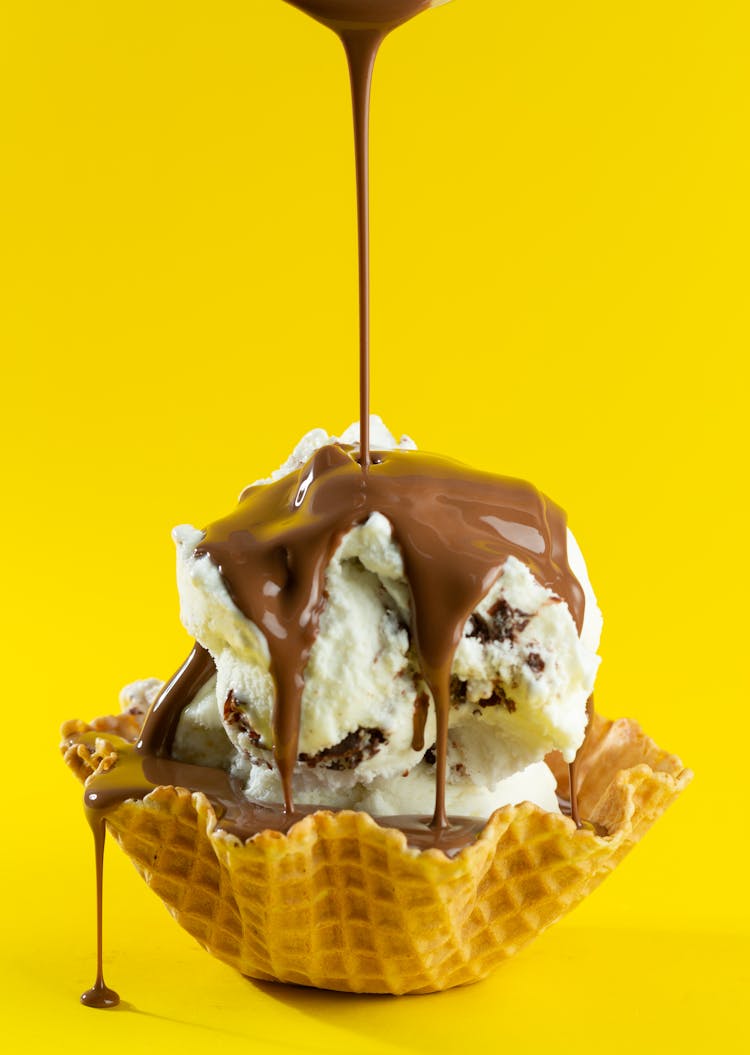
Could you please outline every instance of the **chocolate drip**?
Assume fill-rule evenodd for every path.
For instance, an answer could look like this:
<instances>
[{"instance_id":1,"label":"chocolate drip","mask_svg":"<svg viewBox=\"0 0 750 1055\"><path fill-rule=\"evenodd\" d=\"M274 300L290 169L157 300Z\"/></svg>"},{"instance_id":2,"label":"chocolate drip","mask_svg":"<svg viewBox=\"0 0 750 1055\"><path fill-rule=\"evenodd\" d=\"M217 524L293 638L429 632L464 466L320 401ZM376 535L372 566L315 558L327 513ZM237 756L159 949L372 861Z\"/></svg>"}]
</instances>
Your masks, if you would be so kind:
<instances>
[{"instance_id":1,"label":"chocolate drip","mask_svg":"<svg viewBox=\"0 0 750 1055\"><path fill-rule=\"evenodd\" d=\"M128 799L141 799L156 785L145 776L151 766L158 766L160 759L169 752L181 713L215 672L213 658L197 641L186 661L164 686L146 716L138 743L134 746L116 738L110 738L119 744L118 763L111 771L90 778L83 796L86 814L93 833L95 846L97 905L96 925L97 933L97 975L94 986L81 995L81 1002L88 1006L101 1009L113 1007L120 1003L119 995L104 984L102 956L103 896L103 868L106 831L106 812ZM203 779L210 783L212 771L208 770ZM93 747L96 736L89 738ZM191 787L188 782L180 786Z\"/></svg>"},{"instance_id":2,"label":"chocolate drip","mask_svg":"<svg viewBox=\"0 0 750 1055\"><path fill-rule=\"evenodd\" d=\"M593 693L588 699L586 704L587 726L583 742L579 748L573 761L568 765L569 798L564 798L558 794L558 803L561 810L565 815L570 816L579 830L588 824L581 820L578 799L578 777L577 766L579 758L585 746L589 730L592 724L595 706Z\"/></svg>"},{"instance_id":3,"label":"chocolate drip","mask_svg":"<svg viewBox=\"0 0 750 1055\"><path fill-rule=\"evenodd\" d=\"M107 986L104 980L103 971L103 871L106 830L106 821L103 813L87 808L86 813L94 838L97 900L97 973L94 985L80 996L80 1001L87 1006L99 1009L107 1009L117 1006L120 1001L119 995Z\"/></svg>"},{"instance_id":4,"label":"chocolate drip","mask_svg":"<svg viewBox=\"0 0 750 1055\"><path fill-rule=\"evenodd\" d=\"M212 657L197 641L186 661L165 685L149 710L137 745L137 749L148 755L160 756L168 754L175 734L180 715L184 708L216 672Z\"/></svg>"},{"instance_id":5,"label":"chocolate drip","mask_svg":"<svg viewBox=\"0 0 750 1055\"><path fill-rule=\"evenodd\" d=\"M575 824L577 829L581 829L582 825L578 803L577 774L577 759L575 759L569 765L568 769L569 779L570 801L570 816Z\"/></svg>"}]
</instances>

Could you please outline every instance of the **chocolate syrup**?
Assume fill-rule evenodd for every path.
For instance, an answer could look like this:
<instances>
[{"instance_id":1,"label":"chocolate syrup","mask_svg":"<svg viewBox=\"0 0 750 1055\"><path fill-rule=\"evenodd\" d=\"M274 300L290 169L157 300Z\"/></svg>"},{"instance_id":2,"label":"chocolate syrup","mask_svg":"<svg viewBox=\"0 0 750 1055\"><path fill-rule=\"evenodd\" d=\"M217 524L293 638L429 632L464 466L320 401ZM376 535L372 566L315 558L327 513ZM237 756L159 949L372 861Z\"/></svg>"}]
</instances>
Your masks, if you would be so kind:
<instances>
[{"instance_id":1,"label":"chocolate syrup","mask_svg":"<svg viewBox=\"0 0 750 1055\"><path fill-rule=\"evenodd\" d=\"M342 41L349 66L354 128L358 229L359 317L360 460L363 473L367 473L370 462L369 412L370 398L370 308L369 181L369 132L370 96L373 67L382 41L393 30L426 9L437 5L435 0L286 0L334 31Z\"/></svg>"},{"instance_id":2,"label":"chocolate syrup","mask_svg":"<svg viewBox=\"0 0 750 1055\"><path fill-rule=\"evenodd\" d=\"M183 707L196 696L198 692L215 673L215 667L211 656L197 641L185 662L163 687L149 712L148 721L144 724L137 747L146 756L151 755L160 756L169 752Z\"/></svg>"},{"instance_id":3,"label":"chocolate syrup","mask_svg":"<svg viewBox=\"0 0 750 1055\"><path fill-rule=\"evenodd\" d=\"M86 813L94 836L97 913L97 973L94 985L80 996L80 1001L87 1006L99 1009L109 1009L118 1005L120 1001L120 996L106 985L103 975L103 875L104 851L106 832L106 820L103 812L86 809Z\"/></svg>"},{"instance_id":4,"label":"chocolate syrup","mask_svg":"<svg viewBox=\"0 0 750 1055\"><path fill-rule=\"evenodd\" d=\"M402 555L411 594L414 644L436 712L436 793L433 817L375 817L376 823L403 831L409 844L420 849L437 847L451 857L472 842L484 826L484 819L446 817L445 792L450 669L467 618L491 586L508 556L516 556L567 604L581 631L584 595L566 560L566 514L527 483L470 471L450 461L412 452L390 451L371 456L369 430L370 352L369 234L369 106L373 66L381 43L390 31L435 4L437 0L287 0L337 33L343 43L349 67L354 121L358 219L360 434L359 452L335 444L318 450L301 470L274 483L245 491L234 514L209 526L195 556L215 563L237 606L266 634L276 688L273 718L274 755L284 791L284 804L250 802L236 783L222 770L176 762L168 755L181 712L215 671L211 656L198 644L152 705L136 746L109 736L118 754L116 766L88 781L84 801L95 838L97 874L97 980L80 1000L92 1007L115 1007L120 998L104 984L102 969L102 869L107 812L128 799L140 799L162 784L203 792L217 813L219 827L245 840L269 828L283 832L318 807L294 806L292 776L297 757L304 672L325 602L324 577L329 560L345 533L377 511L389 520ZM430 698L425 692L415 706L413 743L421 751ZM571 808L578 825L574 780L571 766Z\"/></svg>"},{"instance_id":5,"label":"chocolate syrup","mask_svg":"<svg viewBox=\"0 0 750 1055\"><path fill-rule=\"evenodd\" d=\"M88 782L84 796L87 812L95 832L97 851L103 846L103 833L106 814L126 800L140 800L159 786L188 788L193 792L200 792L209 800L217 817L217 828L236 836L244 841L266 830L285 832L304 817L321 810L321 806L299 805L291 813L280 803L254 801L247 798L242 785L224 770L180 762L167 758L144 754L138 747L114 735L107 734L107 740L118 754L117 763L111 769ZM405 834L409 845L419 849L438 848L452 857L475 839L485 825L484 819L451 816L450 825L437 834L433 829L430 816L403 815L399 816L373 816L374 820L384 828L396 828ZM76 734L75 742L93 747L100 733ZM327 812L341 812L336 808L325 807Z\"/></svg>"}]
</instances>

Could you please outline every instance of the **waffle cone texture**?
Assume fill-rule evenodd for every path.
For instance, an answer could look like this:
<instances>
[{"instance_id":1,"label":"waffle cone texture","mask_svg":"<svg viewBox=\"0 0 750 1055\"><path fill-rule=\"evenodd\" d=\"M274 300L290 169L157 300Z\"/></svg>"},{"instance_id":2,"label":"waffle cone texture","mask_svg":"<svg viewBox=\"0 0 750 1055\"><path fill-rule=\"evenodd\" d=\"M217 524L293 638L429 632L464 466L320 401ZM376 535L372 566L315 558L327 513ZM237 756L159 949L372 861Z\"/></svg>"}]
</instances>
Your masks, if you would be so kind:
<instances>
[{"instance_id":1,"label":"waffle cone texture","mask_svg":"<svg viewBox=\"0 0 750 1055\"><path fill-rule=\"evenodd\" d=\"M679 759L659 749L632 720L607 721L596 715L578 761L580 809L601 834L575 828L571 820L527 803L496 810L475 842L451 859L435 848L421 852L408 847L403 833L378 826L367 813L321 811L301 819L286 835L268 829L246 842L217 828L217 818L206 796L177 787L158 787L142 801L126 801L107 815L109 829L152 890L161 898L174 918L212 954L249 977L358 993L429 993L480 980L576 905L606 877L692 778ZM82 781L118 762L108 734L135 740L139 722L128 714L91 723L69 722L63 728L64 759ZM557 756L548 757L562 795L568 792L567 768ZM78 735L98 731L95 748L79 742Z\"/></svg>"}]
</instances>

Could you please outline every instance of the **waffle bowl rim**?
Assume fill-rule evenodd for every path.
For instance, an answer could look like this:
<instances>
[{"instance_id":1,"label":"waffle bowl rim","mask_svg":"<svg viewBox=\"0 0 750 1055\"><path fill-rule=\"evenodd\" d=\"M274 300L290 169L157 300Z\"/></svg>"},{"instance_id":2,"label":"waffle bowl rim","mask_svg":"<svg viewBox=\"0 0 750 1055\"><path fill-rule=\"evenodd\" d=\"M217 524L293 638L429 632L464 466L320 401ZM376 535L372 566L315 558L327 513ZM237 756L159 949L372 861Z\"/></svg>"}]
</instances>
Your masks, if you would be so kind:
<instances>
[{"instance_id":1,"label":"waffle bowl rim","mask_svg":"<svg viewBox=\"0 0 750 1055\"><path fill-rule=\"evenodd\" d=\"M245 840L220 829L214 809L204 793L162 784L141 799L129 799L107 812L108 827L147 885L162 899L171 915L213 956L255 979L358 993L425 994L477 982L571 910L607 876L693 777L676 756L665 753L630 720L609 721L596 717L581 756L583 813L608 830L604 836L576 828L571 819L527 802L496 809L473 842L451 858L438 848L410 848L403 832L382 826L364 811L319 809L299 820L285 833L268 828ZM76 720L63 725L64 760L84 783L116 762L118 745L133 747L140 726L135 717L127 714L84 723ZM317 940L288 956L284 944L288 900L283 903L281 923L277 903L295 884L301 876L310 904L333 901L342 945L322 952ZM179 852L186 824L194 839L191 861L210 860L209 908L195 910L192 882L145 856L139 842L156 832L166 852ZM392 892L366 910L368 932L375 943L375 960L365 967L350 942L359 942L358 917L341 888L366 901L373 895L368 871L372 867L392 882ZM614 750L633 763L597 780L597 758ZM428 941L403 911L403 903L415 905L419 924L429 932ZM559 757L547 759L560 787L567 769ZM319 875L315 862L332 854L338 863ZM276 911L276 925L267 920L258 932L258 912ZM531 871L528 877L513 868L519 854ZM351 849L365 865L351 866L345 855ZM404 926L393 938L393 912ZM380 925L392 936L378 937Z\"/></svg>"},{"instance_id":2,"label":"waffle bowl rim","mask_svg":"<svg viewBox=\"0 0 750 1055\"><path fill-rule=\"evenodd\" d=\"M274 829L265 829L245 839L220 828L217 815L209 799L201 792L175 785L159 785L141 799L127 799L106 814L114 819L122 806L141 806L147 809L167 809L176 796L190 796L197 816L202 821L206 836L240 852L250 846L280 856L284 851L304 842L324 828L330 837L338 826L344 831L354 823L364 826L372 837L411 859L417 858L459 871L479 852L489 849L497 851L502 836L514 819L523 815L536 814L549 830L589 843L594 847L613 847L630 835L636 807L634 802L636 786L643 780L662 784L668 800L657 816L690 783L694 775L677 756L664 751L645 735L637 721L625 718L608 720L597 714L593 723L597 746L613 727L625 726L654 750L657 768L645 762L616 770L606 786L606 791L589 811L589 817L607 832L602 835L584 828L578 830L569 816L548 811L528 801L502 806L493 811L474 840L451 857L439 848L420 849L409 845L405 834L399 829L381 825L367 811L321 807L297 820L285 833ZM75 719L62 724L60 748L67 765L85 786L97 775L117 763L117 747L112 738L131 742L137 727L129 714L94 719L90 724ZM100 762L95 766L79 750L78 735L97 733L96 750ZM556 766L552 765L559 787L561 763L558 757Z\"/></svg>"}]
</instances>

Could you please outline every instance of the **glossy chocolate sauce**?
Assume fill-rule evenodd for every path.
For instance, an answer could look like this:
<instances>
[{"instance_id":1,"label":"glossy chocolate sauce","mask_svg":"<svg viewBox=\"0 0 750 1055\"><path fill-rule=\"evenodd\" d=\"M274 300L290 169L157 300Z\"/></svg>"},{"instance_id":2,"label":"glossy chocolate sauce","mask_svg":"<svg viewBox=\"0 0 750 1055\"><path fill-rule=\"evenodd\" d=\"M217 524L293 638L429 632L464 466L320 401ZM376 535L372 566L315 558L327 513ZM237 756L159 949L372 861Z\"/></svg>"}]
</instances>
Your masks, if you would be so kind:
<instances>
[{"instance_id":1,"label":"glossy chocolate sauce","mask_svg":"<svg viewBox=\"0 0 750 1055\"><path fill-rule=\"evenodd\" d=\"M343 44L349 68L354 126L358 229L359 291L359 340L360 442L362 471L366 474L370 463L369 417L370 391L369 169L369 131L370 97L373 67L382 41L393 30L421 12L446 0L286 0L335 32Z\"/></svg>"},{"instance_id":2,"label":"glossy chocolate sauce","mask_svg":"<svg viewBox=\"0 0 750 1055\"><path fill-rule=\"evenodd\" d=\"M97 933L97 973L94 985L80 996L81 1004L98 1009L107 1009L117 1006L121 1000L118 993L107 986L104 979L103 971L103 870L106 833L106 816L101 810L92 810L87 808L86 813L94 838L96 873Z\"/></svg>"},{"instance_id":3,"label":"glossy chocolate sauce","mask_svg":"<svg viewBox=\"0 0 750 1055\"><path fill-rule=\"evenodd\" d=\"M115 1007L120 997L105 985L102 969L102 873L106 813L128 799L141 799L157 786L177 786L204 793L216 811L218 827L245 840L269 828L283 832L320 807L294 806L293 791L305 666L317 634L325 599L325 570L343 535L377 511L388 519L401 552L411 593L413 639L427 691L419 694L414 711L413 748L421 751L431 696L436 712L436 796L433 816L375 817L376 823L403 831L409 844L419 849L438 848L451 857L472 842L484 827L484 819L445 816L445 785L451 665L467 619L491 586L508 556L515 556L568 605L580 631L584 609L584 594L567 563L566 514L528 483L472 471L446 459L405 451L370 452L369 425L369 106L372 71L380 44L390 31L436 3L432 0L287 0L338 34L349 64L354 121L357 188L359 283L360 440L359 451L336 444L319 449L300 470L269 485L247 489L233 514L209 526L195 556L215 563L236 605L265 633L276 690L273 718L274 756L283 786L284 804L252 802L225 771L176 762L168 756L181 712L215 671L212 658L198 643L151 707L136 745L107 735L118 754L116 765L87 782L84 805L94 833L97 871L97 980L81 999L87 1006ZM572 766L569 812L580 827ZM77 738L93 743L99 733Z\"/></svg>"},{"instance_id":4,"label":"glossy chocolate sauce","mask_svg":"<svg viewBox=\"0 0 750 1055\"><path fill-rule=\"evenodd\" d=\"M325 571L343 535L377 511L388 519L402 556L411 596L412 636L422 675L434 701L437 721L435 829L446 827L444 792L452 659L468 618L491 587L509 555L526 563L537 579L566 602L580 629L584 605L583 591L568 566L566 515L529 483L474 471L450 460L414 451L378 451L365 477L352 450L332 444L318 450L302 468L275 482L247 490L233 514L209 526L195 556L214 561L236 606L266 634L277 693L273 719L275 760L282 782L287 812L293 812L292 776L297 757L304 670L316 636L325 601Z\"/></svg>"},{"instance_id":5,"label":"glossy chocolate sauce","mask_svg":"<svg viewBox=\"0 0 750 1055\"><path fill-rule=\"evenodd\" d=\"M88 783L83 800L92 823L106 818L107 812L127 800L139 800L159 786L179 787L204 794L211 804L217 817L217 828L236 836L244 841L266 830L285 832L305 817L321 810L320 806L298 805L292 813L280 803L254 801L247 798L242 785L223 770L180 762L169 758L147 755L125 740L107 733L107 740L118 754L117 764ZM451 825L436 834L429 816L403 815L399 816L377 816L373 818L382 827L399 829L406 835L408 844L418 849L439 848L452 857L475 839L486 823L482 818L451 817ZM100 733L93 732L76 736L76 742L93 746ZM327 807L327 812L341 812Z\"/></svg>"}]
</instances>

